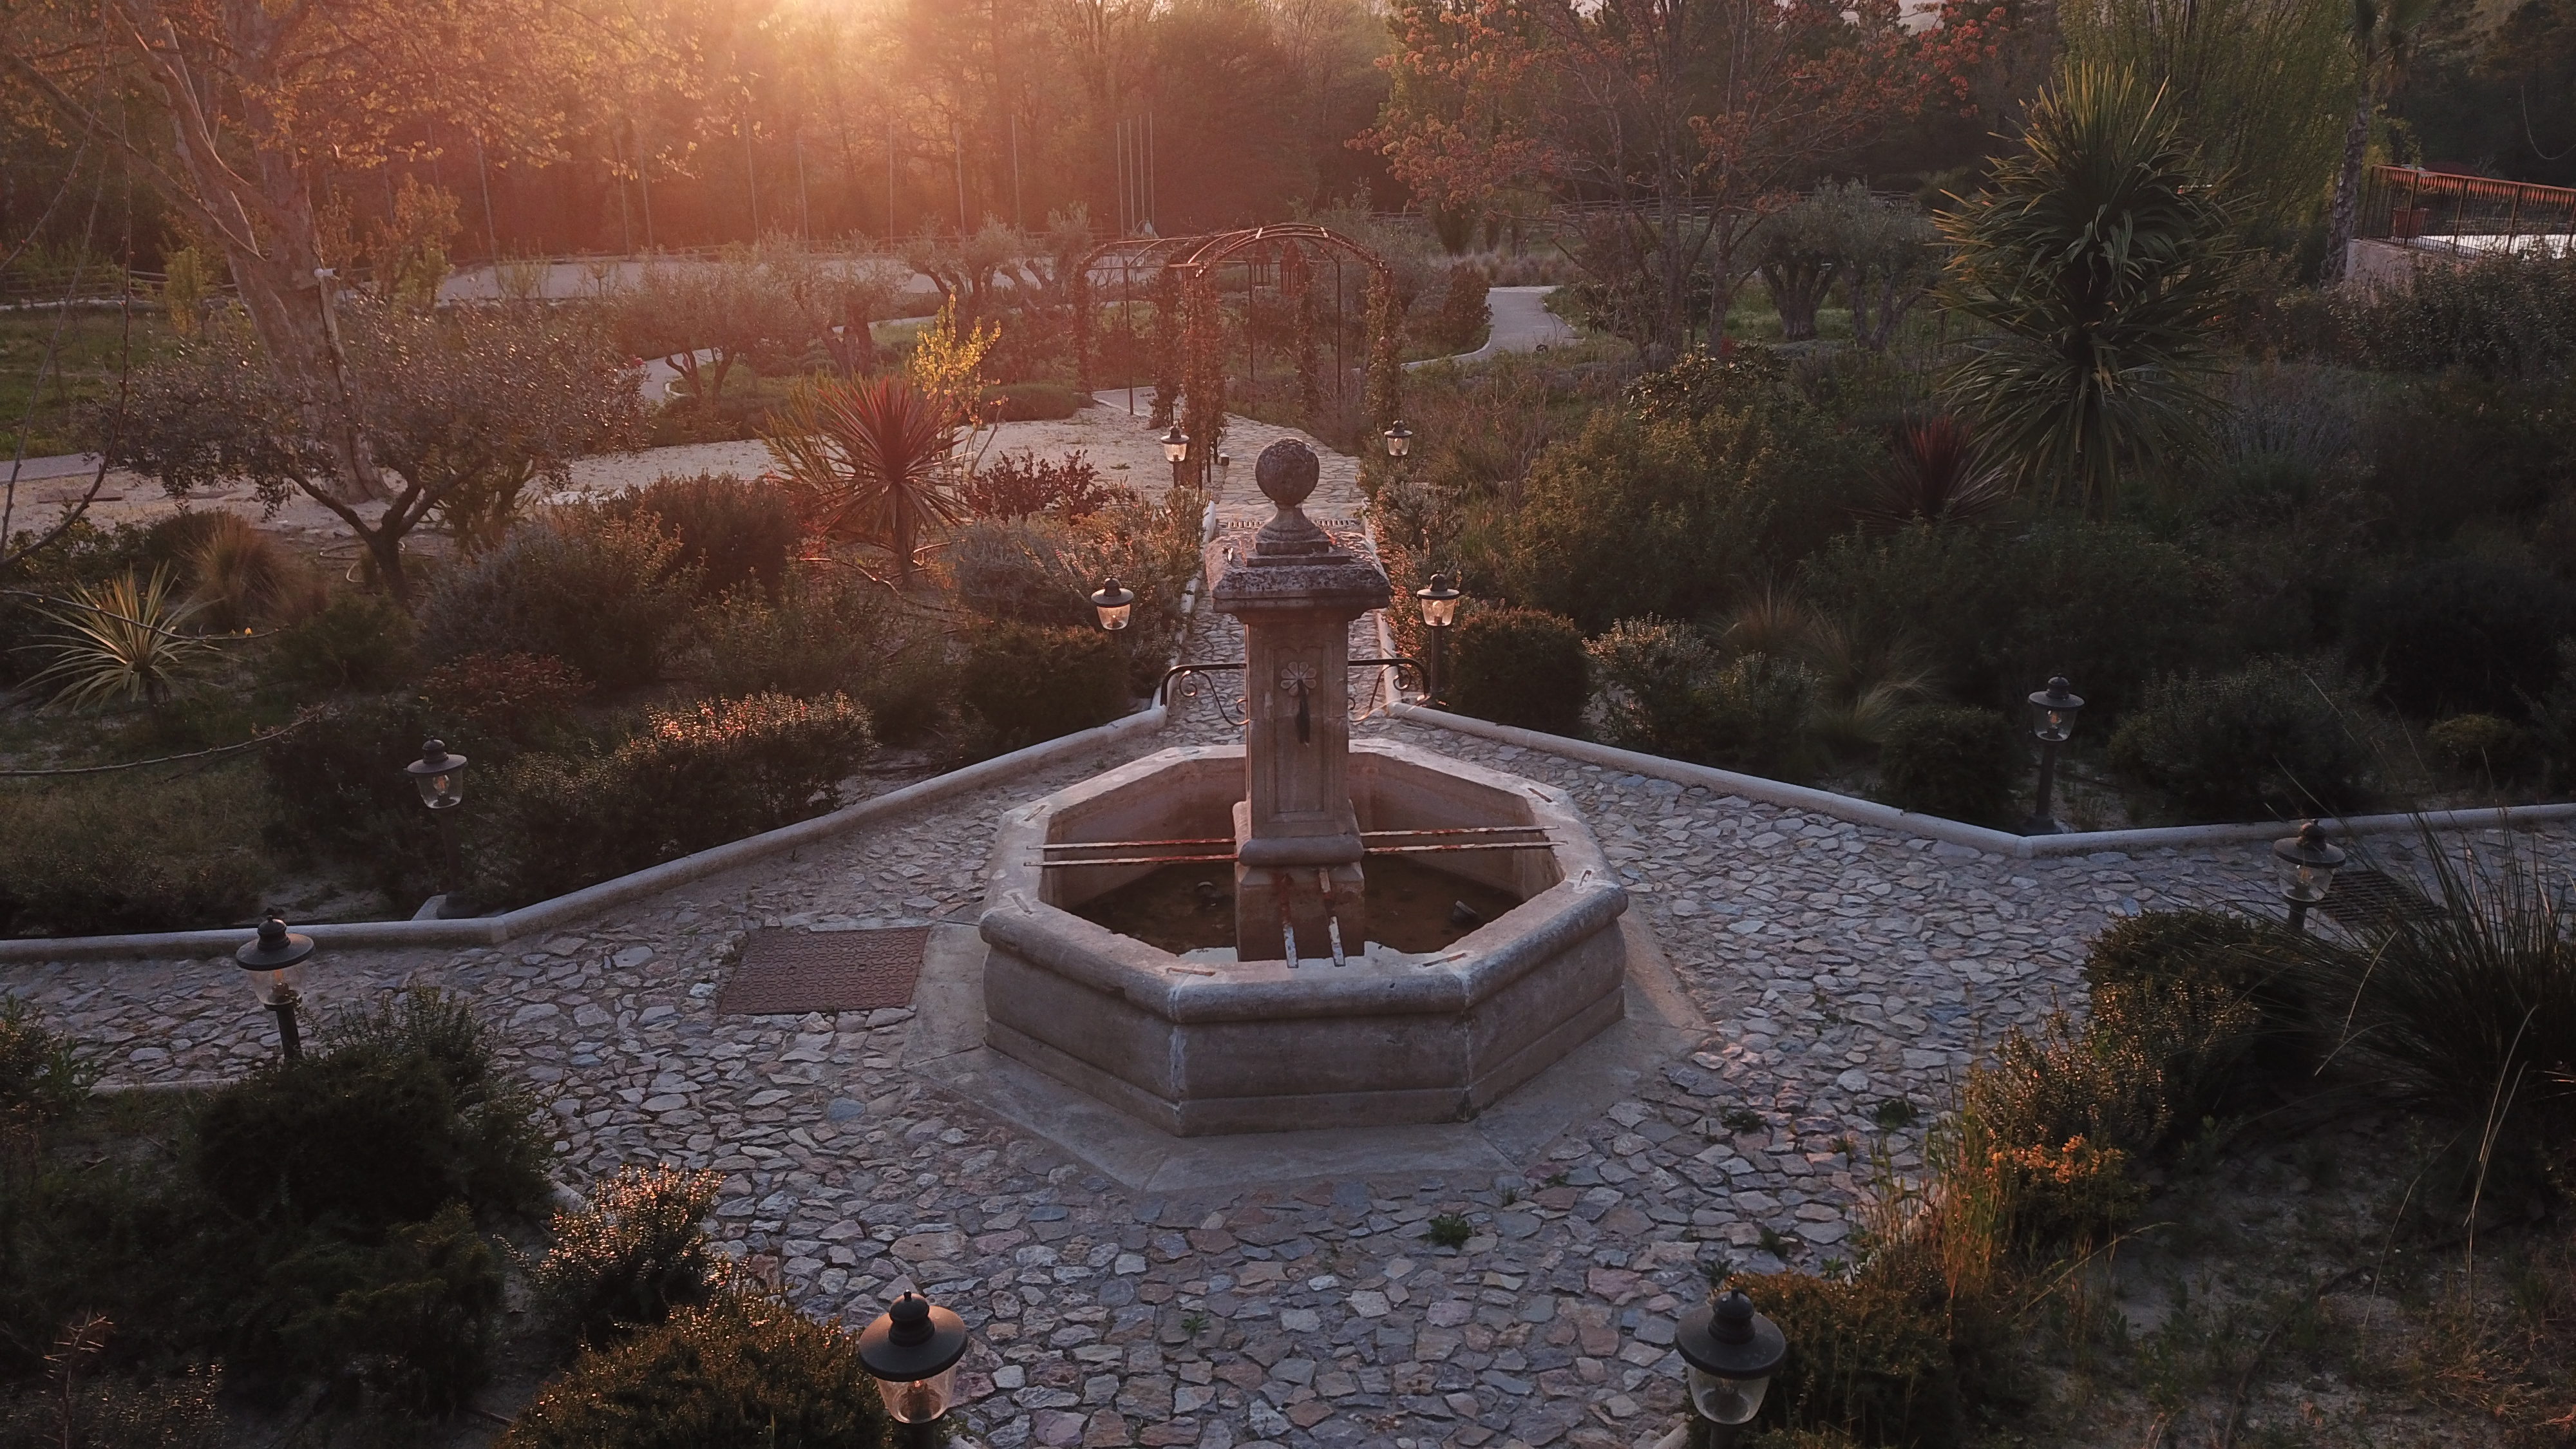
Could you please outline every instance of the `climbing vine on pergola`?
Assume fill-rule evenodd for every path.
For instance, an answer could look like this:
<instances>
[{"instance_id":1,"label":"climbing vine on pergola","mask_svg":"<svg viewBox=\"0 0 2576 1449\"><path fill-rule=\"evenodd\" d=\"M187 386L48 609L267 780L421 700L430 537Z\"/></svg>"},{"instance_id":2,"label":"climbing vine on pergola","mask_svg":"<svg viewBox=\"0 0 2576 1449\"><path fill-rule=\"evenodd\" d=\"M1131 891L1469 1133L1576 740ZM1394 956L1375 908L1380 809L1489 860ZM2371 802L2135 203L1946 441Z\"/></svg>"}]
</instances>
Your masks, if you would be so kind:
<instances>
[{"instance_id":1,"label":"climbing vine on pergola","mask_svg":"<svg viewBox=\"0 0 2576 1449\"><path fill-rule=\"evenodd\" d=\"M1086 394L1092 390L1101 293L1108 292L1131 359L1135 342L1134 304L1142 293L1152 306L1154 394L1151 425L1162 429L1177 421L1192 440L1190 478L1204 488L1222 435L1228 377L1226 310L1230 298L1241 298L1248 381L1259 384L1262 349L1250 317L1259 298L1267 294L1288 312L1291 337L1282 360L1296 376L1299 408L1311 422L1328 404L1345 400L1359 370L1363 415L1372 431L1394 422L1399 400L1402 311L1389 264L1378 253L1326 227L1292 223L1181 238L1126 238L1099 245L1084 257L1072 276L1078 383ZM1363 332L1356 360L1347 353L1355 282ZM1316 292L1328 286L1330 318L1324 317Z\"/></svg>"}]
</instances>

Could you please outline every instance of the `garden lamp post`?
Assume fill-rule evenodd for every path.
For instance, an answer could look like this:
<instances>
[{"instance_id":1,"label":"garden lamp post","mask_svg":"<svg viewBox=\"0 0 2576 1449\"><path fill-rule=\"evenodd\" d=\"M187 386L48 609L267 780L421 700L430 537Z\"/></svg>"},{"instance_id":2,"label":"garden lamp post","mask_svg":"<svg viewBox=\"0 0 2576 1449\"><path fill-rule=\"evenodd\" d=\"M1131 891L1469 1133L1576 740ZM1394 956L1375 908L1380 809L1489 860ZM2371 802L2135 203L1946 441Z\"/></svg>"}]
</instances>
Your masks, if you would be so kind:
<instances>
[{"instance_id":1,"label":"garden lamp post","mask_svg":"<svg viewBox=\"0 0 2576 1449\"><path fill-rule=\"evenodd\" d=\"M1178 488L1189 486L1183 467L1189 457L1190 439L1175 422L1161 438L1161 444L1166 458L1172 469L1173 487Z\"/></svg>"},{"instance_id":2,"label":"garden lamp post","mask_svg":"<svg viewBox=\"0 0 2576 1449\"><path fill-rule=\"evenodd\" d=\"M1439 703L1445 684L1445 636L1453 624L1461 593L1446 573L1435 573L1427 585L1414 591L1427 635L1426 696L1431 703Z\"/></svg>"},{"instance_id":3,"label":"garden lamp post","mask_svg":"<svg viewBox=\"0 0 2576 1449\"><path fill-rule=\"evenodd\" d=\"M952 1401L955 1371L968 1346L966 1327L956 1313L934 1306L918 1292L906 1292L862 1332L858 1351L862 1366L875 1380L888 1416L907 1427L907 1440L917 1449L926 1449L936 1441L935 1423L946 1413Z\"/></svg>"},{"instance_id":4,"label":"garden lamp post","mask_svg":"<svg viewBox=\"0 0 2576 1449\"><path fill-rule=\"evenodd\" d=\"M2051 677L2046 688L2027 696L2035 716L2034 735L2041 748L2034 811L2024 829L2030 834L2055 834L2065 829L2052 816L2052 801L2059 750L2069 737L2075 718L2085 701L2072 692L2070 681L2063 675Z\"/></svg>"},{"instance_id":5,"label":"garden lamp post","mask_svg":"<svg viewBox=\"0 0 2576 1449\"><path fill-rule=\"evenodd\" d=\"M1413 432L1399 419L1386 429L1383 434L1387 454L1391 459L1400 461L1408 456Z\"/></svg>"},{"instance_id":6,"label":"garden lamp post","mask_svg":"<svg viewBox=\"0 0 2576 1449\"><path fill-rule=\"evenodd\" d=\"M1088 596L1096 612L1100 629L1114 633L1129 628L1135 595L1112 576L1103 578L1100 587Z\"/></svg>"},{"instance_id":7,"label":"garden lamp post","mask_svg":"<svg viewBox=\"0 0 2576 1449\"><path fill-rule=\"evenodd\" d=\"M1687 1386L1692 1410L1709 1425L1707 1442L1711 1449L1728 1449L1759 1410L1770 1381L1784 1362L1787 1347L1784 1333L1739 1291L1731 1291L1684 1316L1676 1327L1674 1345L1688 1365Z\"/></svg>"},{"instance_id":8,"label":"garden lamp post","mask_svg":"<svg viewBox=\"0 0 2576 1449\"><path fill-rule=\"evenodd\" d=\"M262 1005L275 1015L280 1033L282 1056L289 1061L300 1060L301 1046L296 1010L304 963L316 947L308 935L289 932L282 916L272 912L261 921L254 939L238 948L234 957Z\"/></svg>"},{"instance_id":9,"label":"garden lamp post","mask_svg":"<svg viewBox=\"0 0 2576 1449\"><path fill-rule=\"evenodd\" d=\"M2328 841L2322 827L2314 819L2303 823L2296 835L2276 841L2271 848L2281 880L2280 892L2287 906L2289 929L2304 933L2309 909L2324 902L2336 872L2346 861L2345 852Z\"/></svg>"},{"instance_id":10,"label":"garden lamp post","mask_svg":"<svg viewBox=\"0 0 2576 1449\"><path fill-rule=\"evenodd\" d=\"M1222 496L1227 485L1232 460L1230 454L1220 452L1215 456L1213 467L1215 486L1218 495Z\"/></svg>"},{"instance_id":11,"label":"garden lamp post","mask_svg":"<svg viewBox=\"0 0 2576 1449\"><path fill-rule=\"evenodd\" d=\"M461 874L450 814L462 802L462 777L467 761L464 755L449 752L439 738L424 740L421 757L405 767L424 803L431 811L440 836L445 863L445 891L455 891Z\"/></svg>"}]
</instances>

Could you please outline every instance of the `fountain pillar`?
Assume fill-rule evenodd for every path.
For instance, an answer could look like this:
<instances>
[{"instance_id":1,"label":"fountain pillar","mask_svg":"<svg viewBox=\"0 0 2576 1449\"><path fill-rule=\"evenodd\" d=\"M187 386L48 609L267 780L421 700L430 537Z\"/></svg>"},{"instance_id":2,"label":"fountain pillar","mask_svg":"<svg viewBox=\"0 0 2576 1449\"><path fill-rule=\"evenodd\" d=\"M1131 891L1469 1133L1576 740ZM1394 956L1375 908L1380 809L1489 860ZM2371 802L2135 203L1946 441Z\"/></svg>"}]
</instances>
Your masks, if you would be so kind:
<instances>
[{"instance_id":1,"label":"fountain pillar","mask_svg":"<svg viewBox=\"0 0 2576 1449\"><path fill-rule=\"evenodd\" d=\"M1243 962L1289 958L1307 962L1332 958L1336 933L1342 951L1357 957L1367 941L1362 841L1348 786L1348 630L1352 620L1387 603L1391 587L1375 563L1340 548L1301 511L1320 477L1315 453L1291 438L1270 444L1258 458L1255 480L1277 508L1248 555L1229 568L1213 590L1213 607L1240 620L1245 634L1246 797L1235 805L1237 956Z\"/></svg>"}]
</instances>

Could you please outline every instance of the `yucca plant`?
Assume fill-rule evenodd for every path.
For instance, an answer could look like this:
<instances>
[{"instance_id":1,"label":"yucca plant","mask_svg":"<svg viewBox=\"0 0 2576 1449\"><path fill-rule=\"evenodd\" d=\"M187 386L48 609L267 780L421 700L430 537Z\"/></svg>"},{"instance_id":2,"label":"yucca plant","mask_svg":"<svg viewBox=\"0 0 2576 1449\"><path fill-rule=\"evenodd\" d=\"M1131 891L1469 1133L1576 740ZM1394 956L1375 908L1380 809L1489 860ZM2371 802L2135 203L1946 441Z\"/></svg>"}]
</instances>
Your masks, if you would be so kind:
<instances>
[{"instance_id":1,"label":"yucca plant","mask_svg":"<svg viewBox=\"0 0 2576 1449\"><path fill-rule=\"evenodd\" d=\"M827 380L796 389L784 411L784 425L763 438L785 481L800 494L807 525L822 536L855 540L885 548L893 557L898 578L910 580L921 535L927 528L956 526L967 512L951 485L957 429L954 413L937 399L898 377L850 382Z\"/></svg>"},{"instance_id":2,"label":"yucca plant","mask_svg":"<svg viewBox=\"0 0 2576 1449\"><path fill-rule=\"evenodd\" d=\"M2301 942L2300 968L2337 1059L2408 1106L2458 1124L2483 1163L2576 1151L2576 900L2531 847L2516 845L2475 853L2425 832L2421 841L2433 909L2340 920L2362 937L2358 950L2310 937Z\"/></svg>"},{"instance_id":3,"label":"yucca plant","mask_svg":"<svg viewBox=\"0 0 2576 1449\"><path fill-rule=\"evenodd\" d=\"M1942 290L1947 305L1990 330L1944 382L1950 402L2020 486L2077 498L2105 512L2125 482L2205 452L2217 359L2211 342L2239 268L2221 183L2182 134L2167 96L2123 69L2070 65L2031 108L2022 153L2000 162L1987 188L1940 219L1954 252Z\"/></svg>"},{"instance_id":4,"label":"yucca plant","mask_svg":"<svg viewBox=\"0 0 2576 1449\"><path fill-rule=\"evenodd\" d=\"M52 663L30 683L60 685L53 702L77 705L139 701L156 708L185 686L190 676L216 652L213 637L185 629L203 605L177 597L167 569L155 569L147 580L132 572L74 589L67 605L44 613L62 628L51 647Z\"/></svg>"}]
</instances>

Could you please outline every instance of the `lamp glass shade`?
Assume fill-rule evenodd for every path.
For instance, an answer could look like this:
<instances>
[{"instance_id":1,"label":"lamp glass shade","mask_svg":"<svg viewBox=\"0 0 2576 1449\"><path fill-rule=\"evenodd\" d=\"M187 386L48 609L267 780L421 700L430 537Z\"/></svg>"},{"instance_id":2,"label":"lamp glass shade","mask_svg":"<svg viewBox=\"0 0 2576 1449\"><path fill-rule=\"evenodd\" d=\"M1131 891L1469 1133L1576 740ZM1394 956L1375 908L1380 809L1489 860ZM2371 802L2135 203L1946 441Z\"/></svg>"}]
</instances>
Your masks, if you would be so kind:
<instances>
[{"instance_id":1,"label":"lamp glass shade","mask_svg":"<svg viewBox=\"0 0 2576 1449\"><path fill-rule=\"evenodd\" d=\"M1691 1311L1676 1326L1674 1345L1688 1366L1686 1386L1697 1414L1719 1425L1742 1425L1758 1412L1771 1380L1786 1359L1786 1337L1773 1321L1757 1312L1743 1293L1730 1291L1711 1304Z\"/></svg>"},{"instance_id":2,"label":"lamp glass shade","mask_svg":"<svg viewBox=\"0 0 2576 1449\"><path fill-rule=\"evenodd\" d=\"M952 1401L956 1369L953 1367L925 1379L907 1381L876 1378L879 1392L889 1417L903 1424L932 1423L944 1415Z\"/></svg>"},{"instance_id":3,"label":"lamp glass shade","mask_svg":"<svg viewBox=\"0 0 2576 1449\"><path fill-rule=\"evenodd\" d=\"M1135 596L1114 577L1108 577L1088 598L1095 609L1100 627L1105 631L1116 632L1129 628Z\"/></svg>"},{"instance_id":4,"label":"lamp glass shade","mask_svg":"<svg viewBox=\"0 0 2576 1449\"><path fill-rule=\"evenodd\" d=\"M447 751L441 741L432 739L424 742L422 757L404 768L412 777L424 804L434 811L452 808L462 802L462 776L468 760L462 755Z\"/></svg>"},{"instance_id":5,"label":"lamp glass shade","mask_svg":"<svg viewBox=\"0 0 2576 1449\"><path fill-rule=\"evenodd\" d=\"M2274 843L2273 851L2284 900L2306 905L2317 905L2325 900L2334 876L2346 858L2343 851L2326 840L2323 829L2312 821L2305 823L2297 835Z\"/></svg>"},{"instance_id":6,"label":"lamp glass shade","mask_svg":"<svg viewBox=\"0 0 2576 1449\"><path fill-rule=\"evenodd\" d=\"M2031 693L2028 698L2034 712L2034 734L2044 743L2061 744L2069 737L2077 714L2084 706L2084 700L2072 692L2070 681L2062 675L2050 679L2047 689Z\"/></svg>"},{"instance_id":7,"label":"lamp glass shade","mask_svg":"<svg viewBox=\"0 0 2576 1449\"><path fill-rule=\"evenodd\" d=\"M263 1006L274 1007L292 999L303 983L304 963L314 951L314 943L310 936L290 932L281 916L270 915L261 922L256 937L235 950L235 960Z\"/></svg>"},{"instance_id":8,"label":"lamp glass shade","mask_svg":"<svg viewBox=\"0 0 2576 1449\"><path fill-rule=\"evenodd\" d=\"M1449 627L1453 622L1461 595L1446 574L1434 574L1428 585L1415 591L1425 625L1436 628Z\"/></svg>"},{"instance_id":9,"label":"lamp glass shade","mask_svg":"<svg viewBox=\"0 0 2576 1449\"><path fill-rule=\"evenodd\" d=\"M1399 420L1384 431L1384 437L1387 453L1390 458L1400 459L1408 456L1413 432Z\"/></svg>"},{"instance_id":10,"label":"lamp glass shade","mask_svg":"<svg viewBox=\"0 0 2576 1449\"><path fill-rule=\"evenodd\" d=\"M859 1347L861 1365L875 1381L889 1416L905 1424L930 1423L945 1414L953 1399L954 1376L968 1346L967 1330L956 1313L932 1305L919 1293L905 1293L861 1333Z\"/></svg>"},{"instance_id":11,"label":"lamp glass shade","mask_svg":"<svg viewBox=\"0 0 2576 1449\"><path fill-rule=\"evenodd\" d=\"M1177 465L1187 459L1190 439L1175 425L1160 439L1167 462Z\"/></svg>"},{"instance_id":12,"label":"lamp glass shade","mask_svg":"<svg viewBox=\"0 0 2576 1449\"><path fill-rule=\"evenodd\" d=\"M1748 1422L1757 1414L1771 1380L1769 1375L1740 1379L1727 1378L1693 1367L1687 1370L1688 1389L1696 1412L1711 1422L1724 1425L1740 1425Z\"/></svg>"}]
</instances>

